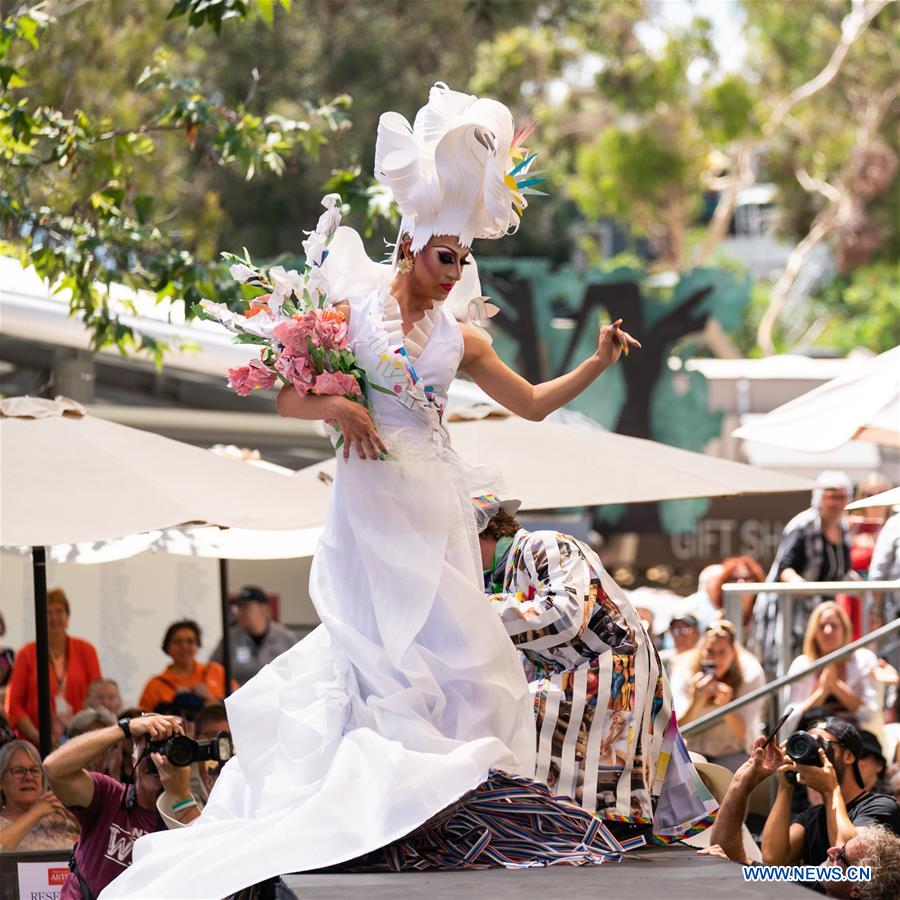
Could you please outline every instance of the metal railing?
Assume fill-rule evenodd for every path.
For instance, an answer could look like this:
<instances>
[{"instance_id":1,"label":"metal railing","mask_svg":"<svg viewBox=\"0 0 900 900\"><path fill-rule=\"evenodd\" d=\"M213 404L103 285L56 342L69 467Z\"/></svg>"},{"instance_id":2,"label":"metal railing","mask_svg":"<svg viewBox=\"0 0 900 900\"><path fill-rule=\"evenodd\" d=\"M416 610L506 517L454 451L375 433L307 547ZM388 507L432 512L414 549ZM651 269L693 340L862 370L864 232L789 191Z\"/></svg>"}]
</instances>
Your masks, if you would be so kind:
<instances>
[{"instance_id":1,"label":"metal railing","mask_svg":"<svg viewBox=\"0 0 900 900\"><path fill-rule=\"evenodd\" d=\"M787 672L793 657L793 596L850 594L855 596L878 593L900 592L900 581L869 581L859 580L835 582L781 582L767 583L747 582L729 583L722 586L725 617L735 625L737 641L744 643L741 596L748 593L756 594L761 593L778 594L783 601L779 654L778 675L783 676ZM862 631L867 632L869 621L869 604L863 603Z\"/></svg>"}]
</instances>

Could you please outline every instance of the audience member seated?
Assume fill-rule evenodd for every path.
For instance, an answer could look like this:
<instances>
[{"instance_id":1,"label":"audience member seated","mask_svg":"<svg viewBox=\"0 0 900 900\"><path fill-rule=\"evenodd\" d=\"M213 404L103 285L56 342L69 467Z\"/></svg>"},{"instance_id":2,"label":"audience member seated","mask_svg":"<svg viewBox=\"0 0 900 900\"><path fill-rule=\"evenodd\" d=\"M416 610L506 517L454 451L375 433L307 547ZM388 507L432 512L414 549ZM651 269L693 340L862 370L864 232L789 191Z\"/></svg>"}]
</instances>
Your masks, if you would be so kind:
<instances>
[{"instance_id":1,"label":"audience member seated","mask_svg":"<svg viewBox=\"0 0 900 900\"><path fill-rule=\"evenodd\" d=\"M172 702L177 694L184 692L193 692L206 701L223 700L225 693L224 668L217 662L203 664L195 657L201 645L201 629L194 620L185 619L171 624L166 630L162 645L163 650L173 661L164 671L153 677L146 683L138 705L145 711L154 711L159 704Z\"/></svg>"},{"instance_id":2,"label":"audience member seated","mask_svg":"<svg viewBox=\"0 0 900 900\"><path fill-rule=\"evenodd\" d=\"M259 672L262 667L272 661L295 644L299 638L294 632L273 620L268 595L258 586L244 586L232 604L236 611L236 625L230 629L233 678L242 685ZM214 662L224 664L223 642L220 641L210 658Z\"/></svg>"},{"instance_id":3,"label":"audience member seated","mask_svg":"<svg viewBox=\"0 0 900 900\"><path fill-rule=\"evenodd\" d=\"M825 471L818 477L810 507L797 515L786 526L766 581L772 582L795 583L844 580L850 571L849 534L843 518L844 509L852 493L852 486L845 473ZM780 611L784 606L783 595L760 592L754 609L752 640L747 642L769 672L776 672L780 654L782 635ZM792 660L800 651L807 622L812 611L823 600L819 595L797 596L792 597L791 645L789 655Z\"/></svg>"},{"instance_id":4,"label":"audience member seated","mask_svg":"<svg viewBox=\"0 0 900 900\"><path fill-rule=\"evenodd\" d=\"M841 799L834 803L831 814L825 814L826 850L814 858L806 858L806 826L796 822L788 826L788 809L791 803L781 798L781 784L787 771L794 771L802 781L808 770L820 774L829 782L836 779L836 770L826 755L822 753L823 767L795 766L774 743L768 744L764 736L756 740L751 756L736 772L722 802L710 835L712 845L700 854L722 856L745 865L755 864L744 848L742 825L746 816L749 798L754 789L773 773L779 772L778 828L782 841L773 854L771 834L768 843L764 834L762 853L764 865L782 864L785 858L796 863L833 865L846 869L850 866L868 866L873 874L870 882L826 881L814 886L831 897L871 900L893 900L900 895L900 840L895 827L882 823L884 816L871 810L864 815L857 806L854 820L849 822L840 790L831 793ZM847 757L848 753L842 746L836 756Z\"/></svg>"},{"instance_id":5,"label":"audience member seated","mask_svg":"<svg viewBox=\"0 0 900 900\"><path fill-rule=\"evenodd\" d=\"M699 574L697 591L685 598L679 609L696 617L702 631L716 618L720 618L720 614L711 597L715 584L721 576L723 567L717 563L705 567Z\"/></svg>"},{"instance_id":6,"label":"audience member seated","mask_svg":"<svg viewBox=\"0 0 900 900\"><path fill-rule=\"evenodd\" d=\"M759 662L736 642L733 623L721 619L709 627L695 650L688 652L674 668L671 680L674 710L679 724L685 725L764 685L765 677ZM734 771L746 758L754 738L761 730L760 720L763 699L749 703L700 732L691 732L685 739L689 749L701 754L711 762Z\"/></svg>"},{"instance_id":7,"label":"audience member seated","mask_svg":"<svg viewBox=\"0 0 900 900\"><path fill-rule=\"evenodd\" d=\"M70 740L92 731L110 727L116 724L117 718L108 710L102 707L98 709L86 708L75 715L70 722L66 734L66 739ZM89 771L100 772L111 776L114 760L115 747L111 747L84 767Z\"/></svg>"},{"instance_id":8,"label":"audience member seated","mask_svg":"<svg viewBox=\"0 0 900 900\"><path fill-rule=\"evenodd\" d=\"M69 602L63 589L57 588L48 591L48 617L49 637L52 744L57 746L71 717L82 708L89 684L102 676L96 651L90 642L67 635L70 612ZM6 699L7 717L20 738L26 739L37 745L39 741L36 650L36 644L32 642L23 646L16 656Z\"/></svg>"},{"instance_id":9,"label":"audience member seated","mask_svg":"<svg viewBox=\"0 0 900 900\"><path fill-rule=\"evenodd\" d=\"M788 688L790 705L794 706L794 714L785 726L788 731L804 726L811 719L817 720L829 715L836 715L861 727L866 727L880 737L883 727L883 720L873 673L878 664L875 654L867 648L858 648L852 654L792 683ZM790 666L788 674L796 674L808 669L813 662L850 643L851 626L847 613L834 602L826 601L815 608L810 616L803 642L803 651Z\"/></svg>"},{"instance_id":10,"label":"audience member seated","mask_svg":"<svg viewBox=\"0 0 900 900\"><path fill-rule=\"evenodd\" d=\"M745 582L754 583L764 582L765 576L763 569L751 556L739 556L725 559L722 564L720 573L710 584L710 598L718 613L716 617L725 616L723 585L729 583ZM752 625L753 611L757 596L755 592L750 591L741 595L741 618L744 634L748 633Z\"/></svg>"},{"instance_id":11,"label":"audience member seated","mask_svg":"<svg viewBox=\"0 0 900 900\"><path fill-rule=\"evenodd\" d=\"M0 851L70 849L80 837L78 824L48 787L39 754L32 743L17 739L0 749Z\"/></svg>"},{"instance_id":12,"label":"audience member seated","mask_svg":"<svg viewBox=\"0 0 900 900\"><path fill-rule=\"evenodd\" d=\"M180 723L173 717L150 715L127 720L120 719L118 724L82 735L67 742L47 757L45 765L51 788L81 823L81 835L72 857L73 870L62 887L61 900L80 900L84 897L96 897L122 870L130 865L133 844L141 835L165 829L156 809L156 801L163 789L163 779L171 773L171 766L156 773L148 768L149 759L158 764L163 758L158 753L148 754L147 740L163 740L183 731ZM85 767L93 760L118 743L123 734L133 740L134 785L127 786L101 773L87 771Z\"/></svg>"},{"instance_id":13,"label":"audience member seated","mask_svg":"<svg viewBox=\"0 0 900 900\"><path fill-rule=\"evenodd\" d=\"M121 715L124 704L120 695L117 681L107 678L102 678L90 683L83 706L95 709L105 708L117 718Z\"/></svg>"},{"instance_id":14,"label":"audience member seated","mask_svg":"<svg viewBox=\"0 0 900 900\"><path fill-rule=\"evenodd\" d=\"M670 621L669 630L674 646L660 651L659 655L668 675L671 677L673 666L688 652L695 648L700 638L699 623L694 615L686 613L677 613Z\"/></svg>"},{"instance_id":15,"label":"audience member seated","mask_svg":"<svg viewBox=\"0 0 900 900\"><path fill-rule=\"evenodd\" d=\"M220 733L224 732L230 734L230 727L228 722L226 708L224 703L214 703L206 706L198 715L194 723L197 740L206 740L214 738Z\"/></svg>"},{"instance_id":16,"label":"audience member seated","mask_svg":"<svg viewBox=\"0 0 900 900\"><path fill-rule=\"evenodd\" d=\"M871 731L860 730L860 735L863 740L861 754L858 760L860 772L867 790L888 795L892 794L887 777L887 762L878 739Z\"/></svg>"}]
</instances>

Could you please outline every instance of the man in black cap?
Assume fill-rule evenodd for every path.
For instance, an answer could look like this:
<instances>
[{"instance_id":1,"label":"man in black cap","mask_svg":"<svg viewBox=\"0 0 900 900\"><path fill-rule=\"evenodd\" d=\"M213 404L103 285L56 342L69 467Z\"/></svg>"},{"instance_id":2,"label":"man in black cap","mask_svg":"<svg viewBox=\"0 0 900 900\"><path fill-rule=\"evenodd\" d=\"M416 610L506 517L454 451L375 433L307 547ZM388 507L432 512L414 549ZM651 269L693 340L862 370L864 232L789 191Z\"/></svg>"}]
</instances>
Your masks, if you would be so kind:
<instances>
[{"instance_id":1,"label":"man in black cap","mask_svg":"<svg viewBox=\"0 0 900 900\"><path fill-rule=\"evenodd\" d=\"M266 665L294 645L298 639L292 631L272 620L268 595L258 586L249 585L243 587L233 601L236 613L236 625L230 629L232 655L232 676L242 685L256 674ZM220 640L211 657L211 661L224 664L223 644Z\"/></svg>"},{"instance_id":2,"label":"man in black cap","mask_svg":"<svg viewBox=\"0 0 900 900\"><path fill-rule=\"evenodd\" d=\"M871 824L883 824L900 836L900 807L894 798L867 790L857 762L863 751L863 739L854 726L836 717L830 717L808 732L823 741L829 750L818 749L821 766L796 764L785 755L784 763L778 770L778 791L775 804L767 820L762 837L763 860L767 864L781 865L798 864L815 865L825 863L830 847L842 846L856 836L857 828ZM816 791L822 796L823 802L808 808L791 820L790 811L794 785L784 776L792 771L797 774L799 782Z\"/></svg>"}]
</instances>

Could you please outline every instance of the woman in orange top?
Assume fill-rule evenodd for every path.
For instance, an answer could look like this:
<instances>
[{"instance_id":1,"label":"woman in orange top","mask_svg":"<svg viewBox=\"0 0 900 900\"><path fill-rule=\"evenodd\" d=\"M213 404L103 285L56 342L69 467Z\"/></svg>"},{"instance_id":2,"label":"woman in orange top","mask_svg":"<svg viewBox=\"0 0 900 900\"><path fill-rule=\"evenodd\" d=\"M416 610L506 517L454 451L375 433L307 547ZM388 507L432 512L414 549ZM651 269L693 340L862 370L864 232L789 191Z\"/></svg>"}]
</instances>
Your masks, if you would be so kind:
<instances>
[{"instance_id":1,"label":"woman in orange top","mask_svg":"<svg viewBox=\"0 0 900 900\"><path fill-rule=\"evenodd\" d=\"M167 628L162 645L163 651L171 657L172 663L162 672L150 679L145 685L138 704L143 711L153 712L160 703L171 703L178 693L191 692L202 697L206 702L221 701L224 697L225 676L223 667L215 661L204 665L195 658L201 643L201 631L199 625L193 620L186 619L175 622Z\"/></svg>"},{"instance_id":2,"label":"woman in orange top","mask_svg":"<svg viewBox=\"0 0 900 900\"><path fill-rule=\"evenodd\" d=\"M95 648L90 642L67 635L70 612L69 602L63 589L56 588L49 591L47 600L49 641L52 744L56 747L70 718L81 709L90 683L102 676ZM39 741L36 644L32 642L23 646L16 656L6 698L7 717L18 736L37 745Z\"/></svg>"}]
</instances>

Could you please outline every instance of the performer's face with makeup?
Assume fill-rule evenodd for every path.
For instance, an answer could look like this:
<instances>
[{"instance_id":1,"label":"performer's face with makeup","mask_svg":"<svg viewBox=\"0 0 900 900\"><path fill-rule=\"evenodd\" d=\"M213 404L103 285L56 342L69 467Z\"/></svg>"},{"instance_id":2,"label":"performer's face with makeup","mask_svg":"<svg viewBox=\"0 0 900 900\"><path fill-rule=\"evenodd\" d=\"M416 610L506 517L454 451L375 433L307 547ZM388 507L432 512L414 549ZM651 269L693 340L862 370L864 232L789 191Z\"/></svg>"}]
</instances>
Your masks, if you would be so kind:
<instances>
[{"instance_id":1,"label":"performer's face with makeup","mask_svg":"<svg viewBox=\"0 0 900 900\"><path fill-rule=\"evenodd\" d=\"M464 267L468 264L469 248L463 247L455 236L434 236L418 255L414 256L414 269L410 276L413 280L417 292L436 300L444 300L461 277Z\"/></svg>"}]
</instances>

